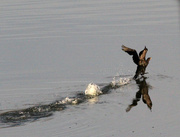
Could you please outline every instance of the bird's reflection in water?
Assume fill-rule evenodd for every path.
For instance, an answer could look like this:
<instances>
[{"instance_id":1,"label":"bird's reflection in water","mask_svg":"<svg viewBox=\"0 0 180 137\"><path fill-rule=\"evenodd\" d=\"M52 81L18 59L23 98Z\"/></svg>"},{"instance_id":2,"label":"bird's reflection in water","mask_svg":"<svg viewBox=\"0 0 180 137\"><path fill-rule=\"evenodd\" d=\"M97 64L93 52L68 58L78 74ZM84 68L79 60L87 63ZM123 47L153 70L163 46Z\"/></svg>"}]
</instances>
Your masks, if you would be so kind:
<instances>
[{"instance_id":1,"label":"bird's reflection in water","mask_svg":"<svg viewBox=\"0 0 180 137\"><path fill-rule=\"evenodd\" d=\"M146 82L146 77L143 77L139 79L136 79L136 84L138 85L139 89L136 93L136 97L133 99L132 104L130 104L126 110L126 112L129 112L133 106L134 107L138 104L138 100L139 102L141 98L142 97L143 102L147 105L150 110L151 110L152 106L152 102L150 97L148 93L148 92L150 85L149 86Z\"/></svg>"}]
</instances>

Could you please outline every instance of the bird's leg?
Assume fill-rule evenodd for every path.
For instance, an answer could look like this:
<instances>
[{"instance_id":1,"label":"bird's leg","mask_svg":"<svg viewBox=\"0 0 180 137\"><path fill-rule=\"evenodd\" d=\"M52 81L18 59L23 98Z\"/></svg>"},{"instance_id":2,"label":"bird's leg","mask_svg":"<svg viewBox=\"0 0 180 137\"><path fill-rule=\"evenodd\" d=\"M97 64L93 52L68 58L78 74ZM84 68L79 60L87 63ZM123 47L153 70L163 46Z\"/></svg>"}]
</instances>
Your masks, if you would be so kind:
<instances>
[{"instance_id":1,"label":"bird's leg","mask_svg":"<svg viewBox=\"0 0 180 137\"><path fill-rule=\"evenodd\" d=\"M133 79L136 79L139 75L140 73L141 75L141 67L139 66L138 65L134 76Z\"/></svg>"}]
</instances>

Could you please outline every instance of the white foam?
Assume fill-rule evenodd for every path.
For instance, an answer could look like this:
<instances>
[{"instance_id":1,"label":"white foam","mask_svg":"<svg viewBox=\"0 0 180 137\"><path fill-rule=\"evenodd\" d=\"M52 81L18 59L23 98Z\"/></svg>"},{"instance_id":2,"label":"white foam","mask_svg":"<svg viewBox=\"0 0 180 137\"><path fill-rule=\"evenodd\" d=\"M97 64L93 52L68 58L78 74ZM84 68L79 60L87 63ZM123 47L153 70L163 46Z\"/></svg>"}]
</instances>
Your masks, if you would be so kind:
<instances>
[{"instance_id":1,"label":"white foam","mask_svg":"<svg viewBox=\"0 0 180 137\"><path fill-rule=\"evenodd\" d=\"M102 91L101 91L99 86L93 83L90 83L87 87L85 91L85 95L96 96L100 95L101 93L102 95Z\"/></svg>"},{"instance_id":2,"label":"white foam","mask_svg":"<svg viewBox=\"0 0 180 137\"><path fill-rule=\"evenodd\" d=\"M78 104L81 99L79 98L71 97L73 98L67 97L66 98L55 103L58 104L62 104L66 105L71 104L73 105Z\"/></svg>"},{"instance_id":3,"label":"white foam","mask_svg":"<svg viewBox=\"0 0 180 137\"><path fill-rule=\"evenodd\" d=\"M112 82L111 83L112 87L125 85L129 83L131 80L131 78L127 78L125 77L121 78L118 80L114 79L116 78L114 77Z\"/></svg>"}]
</instances>

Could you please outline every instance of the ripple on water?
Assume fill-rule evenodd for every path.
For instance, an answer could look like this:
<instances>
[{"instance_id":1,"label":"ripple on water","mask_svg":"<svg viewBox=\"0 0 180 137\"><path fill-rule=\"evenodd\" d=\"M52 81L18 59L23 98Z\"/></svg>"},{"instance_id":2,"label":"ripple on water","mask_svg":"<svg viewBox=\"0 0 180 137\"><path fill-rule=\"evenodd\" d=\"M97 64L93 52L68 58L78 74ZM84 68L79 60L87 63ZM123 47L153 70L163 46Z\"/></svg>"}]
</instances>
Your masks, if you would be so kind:
<instances>
[{"instance_id":1,"label":"ripple on water","mask_svg":"<svg viewBox=\"0 0 180 137\"><path fill-rule=\"evenodd\" d=\"M115 79L109 84L106 85L100 89L100 88L98 85L91 83L88 85L84 93L76 93L78 94L74 97L67 97L61 100L45 105L34 106L26 109L16 110L3 113L0 114L1 127L11 127L16 126L23 125L28 122L32 122L35 121L40 118L48 117L53 115L53 112L57 111L61 111L65 109L66 107L66 105L77 105L86 101L86 100L92 104L93 104L98 101L97 95L105 94L111 91L111 89L118 88L121 86L128 84L130 82L130 78L120 78L120 80L116 81Z\"/></svg>"}]
</instances>

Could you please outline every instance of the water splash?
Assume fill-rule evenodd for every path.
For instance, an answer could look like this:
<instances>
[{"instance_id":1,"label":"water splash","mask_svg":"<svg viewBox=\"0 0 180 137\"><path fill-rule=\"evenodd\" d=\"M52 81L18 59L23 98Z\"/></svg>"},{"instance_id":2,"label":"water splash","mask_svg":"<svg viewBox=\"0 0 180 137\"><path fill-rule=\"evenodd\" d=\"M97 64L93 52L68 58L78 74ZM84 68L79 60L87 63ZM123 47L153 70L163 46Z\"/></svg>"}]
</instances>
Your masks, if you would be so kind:
<instances>
[{"instance_id":1,"label":"water splash","mask_svg":"<svg viewBox=\"0 0 180 137\"><path fill-rule=\"evenodd\" d=\"M66 105L76 105L82 102L83 102L84 98L84 97L82 94L81 97L67 97L64 99L58 102L61 104Z\"/></svg>"},{"instance_id":2,"label":"water splash","mask_svg":"<svg viewBox=\"0 0 180 137\"><path fill-rule=\"evenodd\" d=\"M85 95L93 96L97 96L101 94L103 94L103 92L101 91L99 86L93 83L90 83L86 89L85 91Z\"/></svg>"},{"instance_id":3,"label":"water splash","mask_svg":"<svg viewBox=\"0 0 180 137\"><path fill-rule=\"evenodd\" d=\"M115 80L117 79L114 77L112 82L111 83L112 87L119 87L124 85L129 84L132 79L133 78L127 77L119 78L119 80Z\"/></svg>"},{"instance_id":4,"label":"water splash","mask_svg":"<svg viewBox=\"0 0 180 137\"><path fill-rule=\"evenodd\" d=\"M27 122L32 122L37 120L40 118L48 117L53 115L53 112L57 111L61 111L67 108L67 105L77 105L86 101L87 100L93 103L97 102L98 99L97 96L102 94L106 94L110 92L112 88L113 89L118 88L123 85L125 85L129 83L131 79L125 77L118 80L117 80L114 78L112 82L108 84L107 84L101 88L97 85L93 83L88 84L88 85L84 92L79 93L77 94L73 97L66 97L63 99L53 102L49 104L43 105L39 105L31 107L24 109L10 111L3 113L0 114L0 128L10 127L23 125Z\"/></svg>"}]
</instances>

